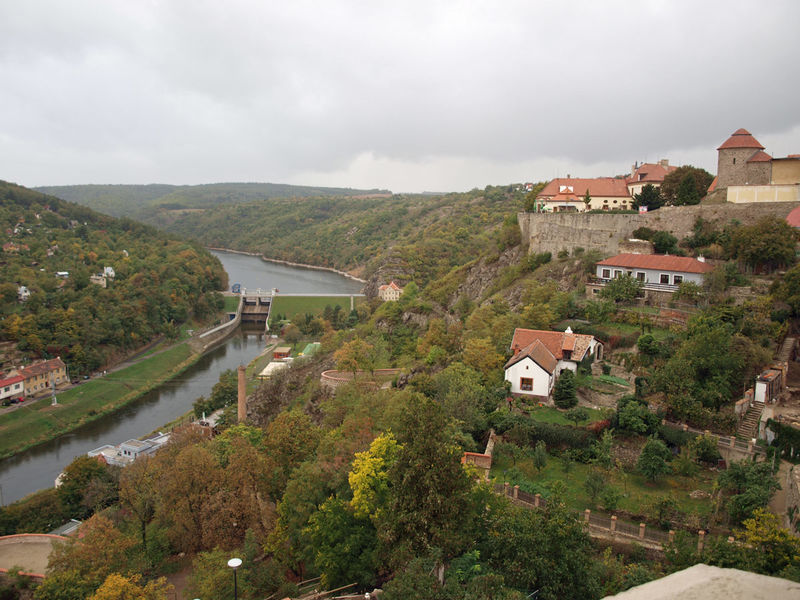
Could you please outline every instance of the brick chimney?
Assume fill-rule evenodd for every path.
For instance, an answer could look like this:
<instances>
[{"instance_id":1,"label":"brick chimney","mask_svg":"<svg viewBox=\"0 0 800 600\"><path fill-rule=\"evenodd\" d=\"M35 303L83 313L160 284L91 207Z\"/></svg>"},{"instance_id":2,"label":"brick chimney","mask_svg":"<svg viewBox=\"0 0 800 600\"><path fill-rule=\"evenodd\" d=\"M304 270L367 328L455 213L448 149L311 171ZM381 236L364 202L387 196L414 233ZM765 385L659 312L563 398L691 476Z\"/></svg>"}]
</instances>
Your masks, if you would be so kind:
<instances>
[{"instance_id":1,"label":"brick chimney","mask_svg":"<svg viewBox=\"0 0 800 600\"><path fill-rule=\"evenodd\" d=\"M241 364L238 368L238 378L237 417L238 423L243 423L246 419L246 388L245 367Z\"/></svg>"},{"instance_id":2,"label":"brick chimney","mask_svg":"<svg viewBox=\"0 0 800 600\"><path fill-rule=\"evenodd\" d=\"M515 356L520 353L520 348L518 344L515 344L513 347L513 355Z\"/></svg>"}]
</instances>

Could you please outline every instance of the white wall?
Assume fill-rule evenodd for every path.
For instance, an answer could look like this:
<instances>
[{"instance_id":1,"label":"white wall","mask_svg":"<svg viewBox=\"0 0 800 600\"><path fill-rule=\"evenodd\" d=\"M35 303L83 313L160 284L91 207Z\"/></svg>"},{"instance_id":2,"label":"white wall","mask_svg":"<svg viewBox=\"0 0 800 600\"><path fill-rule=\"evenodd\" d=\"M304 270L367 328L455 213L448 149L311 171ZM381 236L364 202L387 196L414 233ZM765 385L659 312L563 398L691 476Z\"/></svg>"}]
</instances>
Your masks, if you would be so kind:
<instances>
[{"instance_id":1,"label":"white wall","mask_svg":"<svg viewBox=\"0 0 800 600\"><path fill-rule=\"evenodd\" d=\"M603 279L612 279L616 277L615 271L621 271L622 275L629 273L635 277L642 271L645 275L644 283L648 283L661 284L661 274L669 275L669 285L678 285L674 283L674 276L678 275L683 277L683 281L690 281L699 285L703 285L704 275L699 273L689 273L669 271L661 271L652 269L630 268L596 265L596 277ZM603 269L608 269L610 273L610 277L603 277Z\"/></svg>"},{"instance_id":2,"label":"white wall","mask_svg":"<svg viewBox=\"0 0 800 600\"><path fill-rule=\"evenodd\" d=\"M528 357L526 357L510 367L505 372L505 380L511 382L511 392L515 394L522 394L540 396L545 397L549 396L554 381L553 377ZM520 388L520 379L524 377L533 379L533 389L530 391L522 391Z\"/></svg>"}]
</instances>

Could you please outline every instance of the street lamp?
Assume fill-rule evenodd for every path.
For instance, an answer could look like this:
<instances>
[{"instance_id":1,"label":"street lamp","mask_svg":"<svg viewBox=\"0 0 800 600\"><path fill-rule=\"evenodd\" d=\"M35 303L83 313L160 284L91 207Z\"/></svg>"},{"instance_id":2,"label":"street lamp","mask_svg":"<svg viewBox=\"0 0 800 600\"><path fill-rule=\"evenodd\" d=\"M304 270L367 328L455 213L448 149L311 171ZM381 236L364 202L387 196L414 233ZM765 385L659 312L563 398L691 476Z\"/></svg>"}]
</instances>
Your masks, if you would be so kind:
<instances>
[{"instance_id":1,"label":"street lamp","mask_svg":"<svg viewBox=\"0 0 800 600\"><path fill-rule=\"evenodd\" d=\"M238 558L231 558L226 565L233 569L234 577L234 599L238 600L237 578L236 571L240 567L242 563L242 559Z\"/></svg>"}]
</instances>

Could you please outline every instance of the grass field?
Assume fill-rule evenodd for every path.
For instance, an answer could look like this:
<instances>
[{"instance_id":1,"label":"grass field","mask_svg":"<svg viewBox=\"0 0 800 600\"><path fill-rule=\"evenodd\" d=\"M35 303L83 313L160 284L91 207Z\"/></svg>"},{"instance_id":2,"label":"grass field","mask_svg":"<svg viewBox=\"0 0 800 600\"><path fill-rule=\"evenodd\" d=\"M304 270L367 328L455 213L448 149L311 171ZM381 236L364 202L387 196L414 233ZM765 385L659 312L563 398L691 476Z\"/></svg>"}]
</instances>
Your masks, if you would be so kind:
<instances>
[{"instance_id":1,"label":"grass field","mask_svg":"<svg viewBox=\"0 0 800 600\"><path fill-rule=\"evenodd\" d=\"M224 296L224 311L229 313L237 311L240 300L240 296Z\"/></svg>"},{"instance_id":2,"label":"grass field","mask_svg":"<svg viewBox=\"0 0 800 600\"><path fill-rule=\"evenodd\" d=\"M271 313L273 316L279 314L285 315L289 320L298 313L321 314L327 305L333 308L338 304L346 315L350 313L350 297L321 297L299 296L289 296L279 295L274 298ZM365 300L363 297L355 297L354 300L356 306Z\"/></svg>"},{"instance_id":3,"label":"grass field","mask_svg":"<svg viewBox=\"0 0 800 600\"><path fill-rule=\"evenodd\" d=\"M0 415L0 459L29 447L60 435L96 418L105 413L114 411L189 366L196 358L187 344L181 344L128 367L88 381L57 394L58 406L53 407L49 396L39 400L29 400L15 410Z\"/></svg>"},{"instance_id":4,"label":"grass field","mask_svg":"<svg viewBox=\"0 0 800 600\"><path fill-rule=\"evenodd\" d=\"M584 487L584 483L593 466L573 461L566 471L560 458L549 456L546 466L539 473L535 468L530 451L516 451L516 458L506 451L508 444L501 444L495 446L491 475L501 482L506 481L530 493L540 493L546 498L553 483L559 480L565 484L565 503L575 510L581 511L587 508L595 509ZM650 506L657 500L667 497L673 498L682 512L707 516L711 511L711 502L707 499L690 497L690 493L696 490L711 492L716 477L712 471L703 470L694 478L672 475L666 476L656 482L649 482L641 474L624 472L619 469L613 469L608 472L603 471L607 485L616 488L622 495L618 509L637 514L647 514Z\"/></svg>"}]
</instances>

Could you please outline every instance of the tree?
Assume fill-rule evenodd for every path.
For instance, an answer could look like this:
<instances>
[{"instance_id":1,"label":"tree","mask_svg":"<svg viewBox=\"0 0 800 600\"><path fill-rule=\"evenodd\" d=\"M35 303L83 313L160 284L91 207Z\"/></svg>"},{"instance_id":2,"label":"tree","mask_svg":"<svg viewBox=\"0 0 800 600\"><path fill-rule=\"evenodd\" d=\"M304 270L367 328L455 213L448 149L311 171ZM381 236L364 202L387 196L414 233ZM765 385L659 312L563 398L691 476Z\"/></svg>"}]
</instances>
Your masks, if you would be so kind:
<instances>
[{"instance_id":1,"label":"tree","mask_svg":"<svg viewBox=\"0 0 800 600\"><path fill-rule=\"evenodd\" d=\"M534 467L539 471L540 471L545 467L547 462L548 456L545 444L543 440L539 440L534 447L533 460Z\"/></svg>"},{"instance_id":2,"label":"tree","mask_svg":"<svg viewBox=\"0 0 800 600\"><path fill-rule=\"evenodd\" d=\"M734 231L726 245L726 250L730 255L751 268L768 272L791 265L795 262L795 250L797 242L797 235L794 229L783 219L772 215L762 217L753 226L740 226Z\"/></svg>"},{"instance_id":3,"label":"tree","mask_svg":"<svg viewBox=\"0 0 800 600\"><path fill-rule=\"evenodd\" d=\"M600 471L593 469L587 476L584 482L584 488L588 495L593 505L595 504L597 499L605 488L606 486L606 478Z\"/></svg>"},{"instance_id":4,"label":"tree","mask_svg":"<svg viewBox=\"0 0 800 600\"><path fill-rule=\"evenodd\" d=\"M617 414L619 427L624 430L639 434L653 433L658 426L659 420L657 416L649 410L646 402L632 395L627 395L620 398L617 403Z\"/></svg>"},{"instance_id":5,"label":"tree","mask_svg":"<svg viewBox=\"0 0 800 600\"><path fill-rule=\"evenodd\" d=\"M373 349L372 346L360 338L356 338L348 342L344 343L334 354L334 360L336 361L337 369L341 371L349 371L353 373L355 379L358 370L366 370L370 363L370 354Z\"/></svg>"},{"instance_id":6,"label":"tree","mask_svg":"<svg viewBox=\"0 0 800 600\"><path fill-rule=\"evenodd\" d=\"M586 210L589 210L591 205L591 199L592 201L590 194L588 187L587 187L583 200Z\"/></svg>"},{"instance_id":7,"label":"tree","mask_svg":"<svg viewBox=\"0 0 800 600\"><path fill-rule=\"evenodd\" d=\"M556 406L563 409L568 409L577 405L577 400L575 378L574 373L569 369L564 369L559 375L553 390L553 399Z\"/></svg>"},{"instance_id":8,"label":"tree","mask_svg":"<svg viewBox=\"0 0 800 600\"><path fill-rule=\"evenodd\" d=\"M131 513L139 526L142 548L146 553L147 547L147 525L154 519L156 511L157 491L156 470L153 462L149 456L142 456L122 471L120 478L120 489L119 494L120 504Z\"/></svg>"},{"instance_id":9,"label":"tree","mask_svg":"<svg viewBox=\"0 0 800 600\"><path fill-rule=\"evenodd\" d=\"M573 421L576 427L577 427L579 423L588 419L589 415L588 410L583 407L575 407L567 411L566 416L568 420Z\"/></svg>"},{"instance_id":10,"label":"tree","mask_svg":"<svg viewBox=\"0 0 800 600\"><path fill-rule=\"evenodd\" d=\"M117 499L118 487L116 479L116 473L112 474L110 468L94 458L85 455L81 455L73 460L65 469L61 484L58 489L59 496L66 510L74 517L83 518L97 509L110 505ZM94 491L90 498L89 491Z\"/></svg>"},{"instance_id":11,"label":"tree","mask_svg":"<svg viewBox=\"0 0 800 600\"><path fill-rule=\"evenodd\" d=\"M503 363L503 356L495 350L494 346L489 338L471 338L466 341L464 348L463 355L464 363L468 366L483 374L485 378L498 374Z\"/></svg>"},{"instance_id":12,"label":"tree","mask_svg":"<svg viewBox=\"0 0 800 600\"><path fill-rule=\"evenodd\" d=\"M611 430L605 429L601 435L599 440L595 441L592 445L593 459L593 463L608 471L613 465L613 457L612 453L613 443L613 434Z\"/></svg>"},{"instance_id":13,"label":"tree","mask_svg":"<svg viewBox=\"0 0 800 600\"><path fill-rule=\"evenodd\" d=\"M648 480L655 481L661 476L669 472L669 466L667 462L672 455L664 442L654 437L650 437L644 446L637 461L637 467Z\"/></svg>"},{"instance_id":14,"label":"tree","mask_svg":"<svg viewBox=\"0 0 800 600\"><path fill-rule=\"evenodd\" d=\"M741 522L753 516L758 508L764 508L780 486L772 472L770 464L765 462L755 463L742 461L731 463L728 469L721 472L718 478L719 487L729 496L726 502L726 509L733 522Z\"/></svg>"},{"instance_id":15,"label":"tree","mask_svg":"<svg viewBox=\"0 0 800 600\"><path fill-rule=\"evenodd\" d=\"M673 204L677 206L690 205L700 204L699 203L704 194L698 191L694 176L692 173L687 173L685 177L680 182L676 191L676 195Z\"/></svg>"},{"instance_id":16,"label":"tree","mask_svg":"<svg viewBox=\"0 0 800 600\"><path fill-rule=\"evenodd\" d=\"M376 437L370 445L369 450L355 454L352 469L348 477L353 496L351 503L357 517L370 517L375 521L379 520L378 511L384 510L389 498L389 471L396 461L399 447L394 436L389 432Z\"/></svg>"},{"instance_id":17,"label":"tree","mask_svg":"<svg viewBox=\"0 0 800 600\"><path fill-rule=\"evenodd\" d=\"M659 254L681 254L681 252L677 245L678 241L676 237L665 231L658 231L653 234L653 236L651 240L653 244L655 252Z\"/></svg>"},{"instance_id":18,"label":"tree","mask_svg":"<svg viewBox=\"0 0 800 600\"><path fill-rule=\"evenodd\" d=\"M698 198L702 198L706 195L708 188L713 180L713 176L703 169L694 167L689 165L684 165L666 174L660 188L660 193L666 204L675 204L678 197L678 188L686 177L691 174L696 193Z\"/></svg>"},{"instance_id":19,"label":"tree","mask_svg":"<svg viewBox=\"0 0 800 600\"><path fill-rule=\"evenodd\" d=\"M633 199L634 201L633 206L637 208L642 206L647 207L649 211L655 210L659 208L664 204L659 189L651 184L646 184L638 194L634 195ZM647 238L638 238L642 240Z\"/></svg>"},{"instance_id":20,"label":"tree","mask_svg":"<svg viewBox=\"0 0 800 600\"><path fill-rule=\"evenodd\" d=\"M112 573L88 600L169 600L173 585L167 583L164 577L148 582L142 586L139 582L141 576L135 575L126 577L117 573Z\"/></svg>"},{"instance_id":21,"label":"tree","mask_svg":"<svg viewBox=\"0 0 800 600\"><path fill-rule=\"evenodd\" d=\"M604 299L616 302L631 302L637 297L641 289L642 282L630 275L625 274L608 281L599 293L600 297Z\"/></svg>"}]
</instances>

